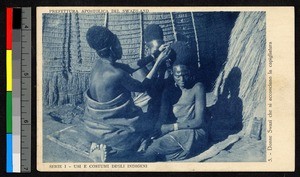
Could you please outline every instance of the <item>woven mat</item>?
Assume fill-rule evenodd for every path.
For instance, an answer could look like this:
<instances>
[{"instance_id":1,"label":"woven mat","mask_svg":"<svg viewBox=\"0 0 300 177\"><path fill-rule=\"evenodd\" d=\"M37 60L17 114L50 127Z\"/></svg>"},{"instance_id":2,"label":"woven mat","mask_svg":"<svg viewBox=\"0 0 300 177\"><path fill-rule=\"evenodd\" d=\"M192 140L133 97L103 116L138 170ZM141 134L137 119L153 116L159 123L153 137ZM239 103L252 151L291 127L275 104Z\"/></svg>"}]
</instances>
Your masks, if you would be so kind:
<instances>
[{"instance_id":1,"label":"woven mat","mask_svg":"<svg viewBox=\"0 0 300 177\"><path fill-rule=\"evenodd\" d=\"M49 135L47 135L47 138L51 141L73 152L77 154L91 159L92 160L89 156L89 151L91 146L91 142L87 142L86 138L80 129L80 126L78 125L74 125L76 126L69 126L61 130L55 132Z\"/></svg>"},{"instance_id":2,"label":"woven mat","mask_svg":"<svg viewBox=\"0 0 300 177\"><path fill-rule=\"evenodd\" d=\"M54 109L56 110L49 113L48 113L54 121L60 122L60 123L64 124L68 124L68 126L47 136L48 139L53 142L79 155L89 158L89 152L91 145L91 144L87 139L82 130L81 123L80 125L80 120L83 116L84 110L82 105L77 106L71 105L65 105Z\"/></svg>"}]
</instances>

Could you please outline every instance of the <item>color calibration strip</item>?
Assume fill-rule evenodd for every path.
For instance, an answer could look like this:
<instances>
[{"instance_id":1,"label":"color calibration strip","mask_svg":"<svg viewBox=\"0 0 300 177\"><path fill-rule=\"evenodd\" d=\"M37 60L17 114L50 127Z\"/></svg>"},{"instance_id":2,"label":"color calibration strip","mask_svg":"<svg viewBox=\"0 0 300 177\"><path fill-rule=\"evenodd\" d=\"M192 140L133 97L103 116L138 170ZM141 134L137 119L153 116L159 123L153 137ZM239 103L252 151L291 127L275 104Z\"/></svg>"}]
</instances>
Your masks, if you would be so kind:
<instances>
[{"instance_id":1,"label":"color calibration strip","mask_svg":"<svg viewBox=\"0 0 300 177\"><path fill-rule=\"evenodd\" d=\"M12 86L13 88L12 79L12 35L13 9L11 8L7 8L6 11L6 82L7 80L6 87L6 162L7 160L6 171L9 172L13 172L13 159L12 132Z\"/></svg>"},{"instance_id":2,"label":"color calibration strip","mask_svg":"<svg viewBox=\"0 0 300 177\"><path fill-rule=\"evenodd\" d=\"M6 137L7 141L6 152L6 162L7 160L6 171L9 173L30 172L31 151L30 147L31 143L30 135L31 137L31 77L31 8L6 8L6 72L7 76L6 93Z\"/></svg>"}]
</instances>

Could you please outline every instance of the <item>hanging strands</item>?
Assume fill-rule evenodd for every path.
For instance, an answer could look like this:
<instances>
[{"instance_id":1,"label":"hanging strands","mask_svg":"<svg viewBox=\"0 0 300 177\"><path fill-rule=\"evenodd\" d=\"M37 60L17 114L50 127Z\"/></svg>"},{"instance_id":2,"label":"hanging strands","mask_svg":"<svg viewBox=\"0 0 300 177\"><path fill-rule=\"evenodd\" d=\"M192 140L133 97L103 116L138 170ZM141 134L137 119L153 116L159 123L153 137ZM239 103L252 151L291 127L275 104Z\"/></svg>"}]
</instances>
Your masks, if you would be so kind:
<instances>
[{"instance_id":1,"label":"hanging strands","mask_svg":"<svg viewBox=\"0 0 300 177\"><path fill-rule=\"evenodd\" d=\"M77 60L79 61L76 61L80 64L82 64L81 46L80 32L79 23L79 17L77 12L75 15L76 24L75 22L76 28L77 44L77 55L78 53Z\"/></svg>"},{"instance_id":2,"label":"hanging strands","mask_svg":"<svg viewBox=\"0 0 300 177\"><path fill-rule=\"evenodd\" d=\"M67 35L66 33L67 40L66 44L67 50L67 54L65 59L66 63L65 61L65 66L67 74L68 76L70 72L71 74L71 57L72 59L71 52L71 36L72 38L71 34L72 30L71 32L72 21L71 16L72 18L72 14L67 14L68 23L67 24Z\"/></svg>"}]
</instances>

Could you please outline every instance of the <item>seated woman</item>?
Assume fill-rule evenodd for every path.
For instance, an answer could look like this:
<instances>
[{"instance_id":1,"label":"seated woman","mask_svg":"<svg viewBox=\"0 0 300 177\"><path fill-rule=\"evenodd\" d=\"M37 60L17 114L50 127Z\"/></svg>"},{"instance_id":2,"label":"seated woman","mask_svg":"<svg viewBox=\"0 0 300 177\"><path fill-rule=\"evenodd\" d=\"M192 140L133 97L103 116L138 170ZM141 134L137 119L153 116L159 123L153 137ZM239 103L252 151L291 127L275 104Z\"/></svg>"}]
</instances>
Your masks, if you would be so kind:
<instances>
[{"instance_id":1,"label":"seated woman","mask_svg":"<svg viewBox=\"0 0 300 177\"><path fill-rule=\"evenodd\" d=\"M134 79L115 62L122 57L122 48L119 39L111 31L104 27L98 26L92 26L87 32L86 38L90 47L94 49L101 59L96 60L90 76L89 90L84 94L86 107L83 118L84 132L86 132L87 137L92 144L90 153L90 157L96 161L106 161L106 152L113 152L116 159L125 156L131 156L130 153L137 150L146 131L152 129L154 124L149 119L145 118L141 109L135 105L131 96L131 92L145 92L151 85L151 80L153 76L157 71L160 65L166 58L169 53L169 49L164 50L157 59L155 64L142 83ZM106 150L108 146L111 151Z\"/></svg>"},{"instance_id":2,"label":"seated woman","mask_svg":"<svg viewBox=\"0 0 300 177\"><path fill-rule=\"evenodd\" d=\"M195 60L192 56L192 52L190 48L186 46L183 42L176 42L172 47L176 53L176 59L173 65L173 75L175 84L164 90L162 98L162 102L160 112L160 118L156 126L159 128L159 137L156 138L155 132L152 137L153 141L148 147L143 155L147 161L157 161L157 159L171 161L182 160L188 158L196 153L200 153L206 147L207 141L206 123L205 118L206 99L204 86L201 82L196 82L193 78L193 67L197 67L197 63L192 62Z\"/></svg>"}]
</instances>

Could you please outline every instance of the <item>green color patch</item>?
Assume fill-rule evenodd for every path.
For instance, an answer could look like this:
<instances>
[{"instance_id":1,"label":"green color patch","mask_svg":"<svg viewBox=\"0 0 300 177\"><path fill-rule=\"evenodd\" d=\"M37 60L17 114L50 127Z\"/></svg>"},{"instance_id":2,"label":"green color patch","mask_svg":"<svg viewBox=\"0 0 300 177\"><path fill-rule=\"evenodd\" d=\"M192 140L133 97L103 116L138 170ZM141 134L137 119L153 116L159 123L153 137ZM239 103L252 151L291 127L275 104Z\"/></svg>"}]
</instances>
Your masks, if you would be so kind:
<instances>
[{"instance_id":1,"label":"green color patch","mask_svg":"<svg viewBox=\"0 0 300 177\"><path fill-rule=\"evenodd\" d=\"M7 92L6 95L6 133L12 133L12 92Z\"/></svg>"}]
</instances>

